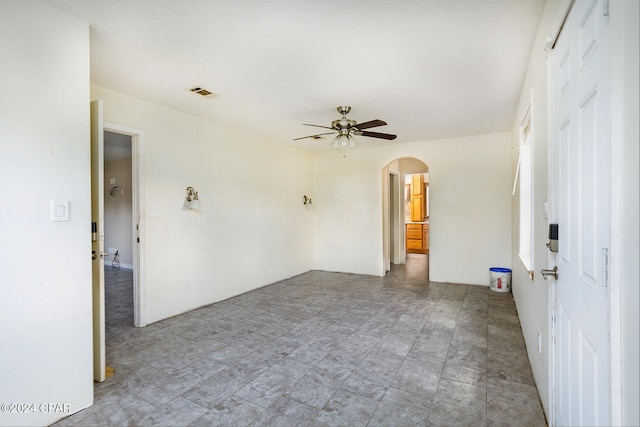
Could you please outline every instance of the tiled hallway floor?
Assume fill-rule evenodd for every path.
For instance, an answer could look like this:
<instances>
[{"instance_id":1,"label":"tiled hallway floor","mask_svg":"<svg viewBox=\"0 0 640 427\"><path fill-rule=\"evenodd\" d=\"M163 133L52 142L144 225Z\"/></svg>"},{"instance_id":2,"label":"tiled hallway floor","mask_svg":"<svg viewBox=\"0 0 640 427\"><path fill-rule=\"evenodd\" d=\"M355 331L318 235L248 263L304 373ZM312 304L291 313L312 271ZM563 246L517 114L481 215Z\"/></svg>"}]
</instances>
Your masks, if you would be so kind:
<instances>
[{"instance_id":1,"label":"tiled hallway floor","mask_svg":"<svg viewBox=\"0 0 640 427\"><path fill-rule=\"evenodd\" d=\"M516 311L511 294L494 293L487 287L427 282L424 262L427 256L411 255L407 266L398 265L384 278L360 275L312 271L231 299L141 328L132 327L132 271L107 268L107 364L115 368L115 374L102 384L95 384L95 404L57 424L61 425L264 426L362 426L497 425L546 426L532 375Z\"/></svg>"}]
</instances>

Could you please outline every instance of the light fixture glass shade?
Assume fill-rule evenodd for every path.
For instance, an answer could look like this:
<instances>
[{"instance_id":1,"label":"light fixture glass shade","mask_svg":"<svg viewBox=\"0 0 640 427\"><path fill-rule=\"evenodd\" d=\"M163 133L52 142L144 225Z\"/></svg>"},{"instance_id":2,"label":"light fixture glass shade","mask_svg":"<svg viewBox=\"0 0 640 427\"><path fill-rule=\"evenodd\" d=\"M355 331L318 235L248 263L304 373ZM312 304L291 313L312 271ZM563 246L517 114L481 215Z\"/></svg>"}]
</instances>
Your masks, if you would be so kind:
<instances>
[{"instance_id":1,"label":"light fixture glass shade","mask_svg":"<svg viewBox=\"0 0 640 427\"><path fill-rule=\"evenodd\" d=\"M195 199L190 202L189 203L189 209L200 209L200 203L198 199Z\"/></svg>"},{"instance_id":2,"label":"light fixture glass shade","mask_svg":"<svg viewBox=\"0 0 640 427\"><path fill-rule=\"evenodd\" d=\"M332 141L331 146L334 148L342 149L351 148L355 147L357 143L354 137L348 134L340 134Z\"/></svg>"}]
</instances>

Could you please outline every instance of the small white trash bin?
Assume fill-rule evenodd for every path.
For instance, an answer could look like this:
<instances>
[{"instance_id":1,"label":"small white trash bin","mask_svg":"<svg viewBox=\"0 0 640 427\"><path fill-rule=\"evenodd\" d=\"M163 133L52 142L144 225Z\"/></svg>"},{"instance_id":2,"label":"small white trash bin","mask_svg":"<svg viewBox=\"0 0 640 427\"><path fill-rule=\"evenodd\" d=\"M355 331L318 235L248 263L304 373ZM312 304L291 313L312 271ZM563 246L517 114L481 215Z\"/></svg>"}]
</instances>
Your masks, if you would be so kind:
<instances>
[{"instance_id":1,"label":"small white trash bin","mask_svg":"<svg viewBox=\"0 0 640 427\"><path fill-rule=\"evenodd\" d=\"M490 290L498 292L510 292L512 269L493 267L489 269L490 277Z\"/></svg>"}]
</instances>

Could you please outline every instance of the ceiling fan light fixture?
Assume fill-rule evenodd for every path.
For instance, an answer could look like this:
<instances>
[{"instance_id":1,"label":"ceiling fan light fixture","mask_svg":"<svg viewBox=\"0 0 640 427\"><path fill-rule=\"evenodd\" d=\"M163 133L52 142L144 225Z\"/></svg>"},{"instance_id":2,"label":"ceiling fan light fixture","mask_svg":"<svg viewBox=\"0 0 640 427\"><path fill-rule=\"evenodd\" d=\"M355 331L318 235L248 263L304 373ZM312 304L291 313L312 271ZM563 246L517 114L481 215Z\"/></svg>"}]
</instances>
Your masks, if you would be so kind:
<instances>
[{"instance_id":1,"label":"ceiling fan light fixture","mask_svg":"<svg viewBox=\"0 0 640 427\"><path fill-rule=\"evenodd\" d=\"M332 141L331 146L334 148L343 149L350 148L354 148L357 144L355 138L347 132L342 132Z\"/></svg>"},{"instance_id":2,"label":"ceiling fan light fixture","mask_svg":"<svg viewBox=\"0 0 640 427\"><path fill-rule=\"evenodd\" d=\"M302 125L322 128L332 131L313 135L306 136L298 138L294 138L294 141L308 138L319 139L324 135L334 134L338 134L331 143L332 147L342 150L346 149L353 148L358 144L353 135L375 138L390 140L394 140L397 136L395 135L377 132L365 131L364 129L388 125L382 120L378 119L367 121L363 123L359 123L346 117L346 114L350 112L351 107L347 106L340 106L336 109L342 116L340 119L332 121L330 127L321 125L309 124Z\"/></svg>"}]
</instances>

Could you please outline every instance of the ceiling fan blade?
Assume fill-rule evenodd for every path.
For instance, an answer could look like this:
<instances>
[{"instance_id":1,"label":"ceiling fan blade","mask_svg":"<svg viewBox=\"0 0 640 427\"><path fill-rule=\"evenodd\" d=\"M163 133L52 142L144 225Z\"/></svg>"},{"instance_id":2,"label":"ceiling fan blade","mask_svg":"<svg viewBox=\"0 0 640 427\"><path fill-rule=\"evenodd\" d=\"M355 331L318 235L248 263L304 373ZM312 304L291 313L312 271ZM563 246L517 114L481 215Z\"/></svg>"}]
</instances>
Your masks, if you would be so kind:
<instances>
[{"instance_id":1,"label":"ceiling fan blade","mask_svg":"<svg viewBox=\"0 0 640 427\"><path fill-rule=\"evenodd\" d=\"M332 127L322 126L323 125L307 124L302 124L306 126L321 127L319 128L333 129Z\"/></svg>"},{"instance_id":2,"label":"ceiling fan blade","mask_svg":"<svg viewBox=\"0 0 640 427\"><path fill-rule=\"evenodd\" d=\"M320 136L324 135L335 134L335 132L326 132L328 133L323 133L319 134L311 135L303 137L295 138L292 140L299 140L308 138L319 139Z\"/></svg>"},{"instance_id":3,"label":"ceiling fan blade","mask_svg":"<svg viewBox=\"0 0 640 427\"><path fill-rule=\"evenodd\" d=\"M383 133L364 131L363 131L359 134L366 137L381 138L379 139L393 140L397 138L397 135Z\"/></svg>"},{"instance_id":4,"label":"ceiling fan blade","mask_svg":"<svg viewBox=\"0 0 640 427\"><path fill-rule=\"evenodd\" d=\"M355 127L360 130L381 126L387 125L387 123L381 120L377 119L376 120L372 120L367 122L357 124Z\"/></svg>"}]
</instances>

